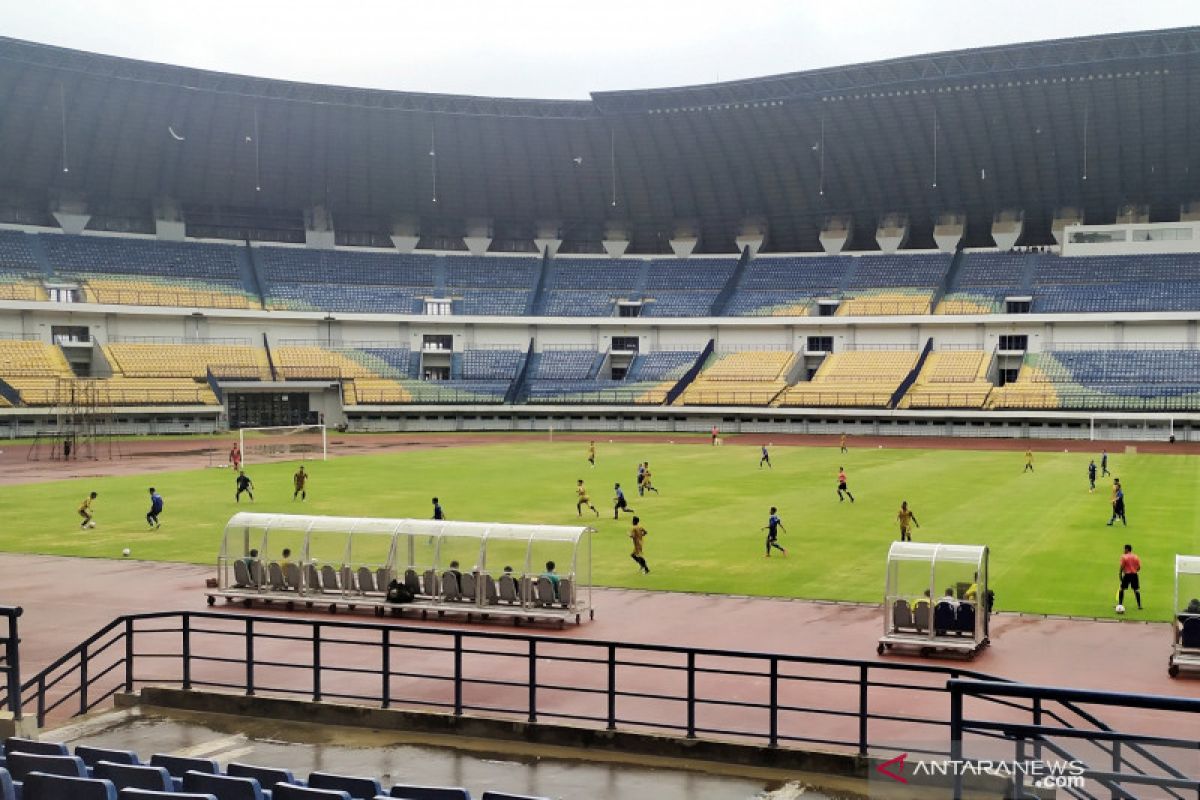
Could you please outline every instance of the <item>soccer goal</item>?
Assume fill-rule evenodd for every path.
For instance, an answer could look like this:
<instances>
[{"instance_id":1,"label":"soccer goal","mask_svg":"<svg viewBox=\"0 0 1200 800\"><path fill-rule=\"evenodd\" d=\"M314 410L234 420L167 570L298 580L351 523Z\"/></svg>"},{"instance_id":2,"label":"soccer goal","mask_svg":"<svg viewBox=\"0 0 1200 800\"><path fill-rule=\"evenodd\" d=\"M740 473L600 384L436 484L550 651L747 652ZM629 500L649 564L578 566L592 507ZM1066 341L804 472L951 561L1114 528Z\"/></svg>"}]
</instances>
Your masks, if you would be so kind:
<instances>
[{"instance_id":1,"label":"soccer goal","mask_svg":"<svg viewBox=\"0 0 1200 800\"><path fill-rule=\"evenodd\" d=\"M311 425L260 427L243 428L239 430L239 444L242 454L242 463L246 465L268 461L289 460L326 460L328 455L328 444L325 424Z\"/></svg>"}]
</instances>

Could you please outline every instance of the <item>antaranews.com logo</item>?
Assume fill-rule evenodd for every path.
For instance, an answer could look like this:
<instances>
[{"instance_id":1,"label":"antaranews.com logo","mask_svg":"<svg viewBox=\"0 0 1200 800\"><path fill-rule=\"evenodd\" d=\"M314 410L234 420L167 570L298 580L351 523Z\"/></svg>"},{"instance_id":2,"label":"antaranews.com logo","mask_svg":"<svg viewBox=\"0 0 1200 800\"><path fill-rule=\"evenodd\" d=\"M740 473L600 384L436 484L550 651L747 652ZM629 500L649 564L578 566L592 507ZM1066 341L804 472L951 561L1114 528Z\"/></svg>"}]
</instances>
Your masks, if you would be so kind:
<instances>
[{"instance_id":1,"label":"antaranews.com logo","mask_svg":"<svg viewBox=\"0 0 1200 800\"><path fill-rule=\"evenodd\" d=\"M1085 785L1086 766L1077 760L1052 760L1032 759L1019 761L999 760L960 760L940 758L910 758L910 753L903 753L877 765L871 777L876 780L884 779L898 784L947 785L956 777L962 777L967 784L981 780L1001 780L1010 785L1044 789L1082 789Z\"/></svg>"}]
</instances>

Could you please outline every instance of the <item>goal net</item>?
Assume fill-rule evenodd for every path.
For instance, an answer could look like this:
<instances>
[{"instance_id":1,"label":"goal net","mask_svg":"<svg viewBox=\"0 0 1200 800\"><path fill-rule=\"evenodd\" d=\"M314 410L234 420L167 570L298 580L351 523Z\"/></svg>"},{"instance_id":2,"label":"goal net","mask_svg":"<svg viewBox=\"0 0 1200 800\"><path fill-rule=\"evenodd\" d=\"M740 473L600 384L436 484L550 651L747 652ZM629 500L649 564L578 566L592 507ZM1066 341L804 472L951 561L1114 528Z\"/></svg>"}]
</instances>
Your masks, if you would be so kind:
<instances>
[{"instance_id":1,"label":"goal net","mask_svg":"<svg viewBox=\"0 0 1200 800\"><path fill-rule=\"evenodd\" d=\"M242 455L242 463L247 465L269 461L292 460L327 460L328 446L325 425L301 425L295 426L261 427L243 428L239 430L239 443Z\"/></svg>"}]
</instances>

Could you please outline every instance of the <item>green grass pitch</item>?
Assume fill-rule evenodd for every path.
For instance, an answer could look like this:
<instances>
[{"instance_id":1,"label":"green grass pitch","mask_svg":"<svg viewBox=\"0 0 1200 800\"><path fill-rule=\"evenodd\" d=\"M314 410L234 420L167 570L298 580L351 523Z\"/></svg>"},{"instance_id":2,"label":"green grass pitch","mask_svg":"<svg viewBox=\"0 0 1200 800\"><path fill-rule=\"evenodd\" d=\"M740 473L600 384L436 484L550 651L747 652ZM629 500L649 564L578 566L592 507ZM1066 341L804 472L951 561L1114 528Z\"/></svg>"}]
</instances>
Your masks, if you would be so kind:
<instances>
[{"instance_id":1,"label":"green grass pitch","mask_svg":"<svg viewBox=\"0 0 1200 800\"><path fill-rule=\"evenodd\" d=\"M834 447L772 447L773 469L758 469L758 447L636 443L599 437L596 469L586 463L586 443L537 441L441 447L379 455L348 456L307 464L312 475L307 503L291 501L293 463L248 464L258 501L241 509L333 515L429 517L431 496L439 496L449 519L575 524L574 485L583 477L602 516L584 518L599 529L594 541L594 576L597 584L624 587L878 602L882 596L886 551L896 535L895 514L901 500L907 500L920 519L917 541L984 544L991 548L992 583L1000 610L1091 616L1112 616L1121 546L1129 541L1142 558L1145 612L1131 611L1126 617L1163 620L1171 616L1174 553L1200 553L1200 457L1112 454L1111 465L1126 487L1130 527L1108 527L1111 481L1100 481L1094 495L1087 492L1087 453L1036 453L1034 474L1023 473L1023 452L853 448L844 456ZM0 491L0 551L117 558L126 546L140 559L214 564L225 520L235 511L233 473L225 468L11 486ZM653 574L642 576L629 556L628 516L612 521L612 485L619 480L649 532L644 548ZM789 557L763 558L764 526L770 505L778 506L787 531L781 538ZM146 530L147 487L153 483L166 498L161 530ZM95 530L80 531L75 509L90 490L98 490ZM637 496L635 470L637 461L649 460L661 495ZM857 503L837 502L835 479L838 466L846 467Z\"/></svg>"}]
</instances>

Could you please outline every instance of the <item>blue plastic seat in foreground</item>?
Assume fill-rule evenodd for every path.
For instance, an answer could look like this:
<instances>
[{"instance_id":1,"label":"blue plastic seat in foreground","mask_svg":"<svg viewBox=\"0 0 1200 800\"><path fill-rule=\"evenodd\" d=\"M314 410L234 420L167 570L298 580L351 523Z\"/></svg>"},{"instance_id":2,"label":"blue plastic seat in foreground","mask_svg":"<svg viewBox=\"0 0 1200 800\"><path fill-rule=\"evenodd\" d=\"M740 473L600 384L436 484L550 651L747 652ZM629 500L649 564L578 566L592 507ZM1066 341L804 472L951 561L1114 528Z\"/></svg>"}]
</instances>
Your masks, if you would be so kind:
<instances>
[{"instance_id":1,"label":"blue plastic seat in foreground","mask_svg":"<svg viewBox=\"0 0 1200 800\"><path fill-rule=\"evenodd\" d=\"M378 795L385 794L379 782L372 778L339 775L320 772L312 772L308 780L308 786L317 789L328 789L347 792L355 800L370 800Z\"/></svg>"},{"instance_id":2,"label":"blue plastic seat in foreground","mask_svg":"<svg viewBox=\"0 0 1200 800\"><path fill-rule=\"evenodd\" d=\"M215 796L208 794L164 792L130 788L121 790L118 796L119 800L219 800Z\"/></svg>"},{"instance_id":3,"label":"blue plastic seat in foreground","mask_svg":"<svg viewBox=\"0 0 1200 800\"><path fill-rule=\"evenodd\" d=\"M439 787L396 785L390 791L390 798L402 798L406 800L471 800L471 795L466 789L455 787Z\"/></svg>"},{"instance_id":4,"label":"blue plastic seat in foreground","mask_svg":"<svg viewBox=\"0 0 1200 800\"><path fill-rule=\"evenodd\" d=\"M534 796L518 795L499 792L485 791L482 796L481 800L549 800L549 798L538 796Z\"/></svg>"},{"instance_id":5,"label":"blue plastic seat in foreground","mask_svg":"<svg viewBox=\"0 0 1200 800\"><path fill-rule=\"evenodd\" d=\"M190 771L184 775L183 785L184 791L213 794L220 800L263 800L264 796L258 781L253 778L234 777Z\"/></svg>"},{"instance_id":6,"label":"blue plastic seat in foreground","mask_svg":"<svg viewBox=\"0 0 1200 800\"><path fill-rule=\"evenodd\" d=\"M150 765L164 767L170 773L177 791L182 791L182 778L189 770L208 774L220 774L219 764L213 759L178 756L166 754L153 754L150 761Z\"/></svg>"},{"instance_id":7,"label":"blue plastic seat in foreground","mask_svg":"<svg viewBox=\"0 0 1200 800\"><path fill-rule=\"evenodd\" d=\"M273 794L273 800L353 800L352 795L344 790L322 789L286 784L277 784Z\"/></svg>"},{"instance_id":8,"label":"blue plastic seat in foreground","mask_svg":"<svg viewBox=\"0 0 1200 800\"><path fill-rule=\"evenodd\" d=\"M33 772L25 780L22 796L23 800L116 800L116 790L111 782L105 780L44 774L39 772Z\"/></svg>"},{"instance_id":9,"label":"blue plastic seat in foreground","mask_svg":"<svg viewBox=\"0 0 1200 800\"><path fill-rule=\"evenodd\" d=\"M165 768L156 766L119 764L101 760L94 768L94 777L110 780L119 791L128 788L133 788L157 791L174 791L173 779Z\"/></svg>"},{"instance_id":10,"label":"blue plastic seat in foreground","mask_svg":"<svg viewBox=\"0 0 1200 800\"><path fill-rule=\"evenodd\" d=\"M265 790L271 790L276 784L283 783L303 786L304 782L296 779L293 773L289 770L284 769L243 764L231 761L226 768L226 774L233 777L254 778L259 781L260 786Z\"/></svg>"},{"instance_id":11,"label":"blue plastic seat in foreground","mask_svg":"<svg viewBox=\"0 0 1200 800\"><path fill-rule=\"evenodd\" d=\"M59 755L64 756L71 755L68 748L64 743L43 741L19 737L10 737L5 741L4 753L9 754L19 752L46 755Z\"/></svg>"},{"instance_id":12,"label":"blue plastic seat in foreground","mask_svg":"<svg viewBox=\"0 0 1200 800\"><path fill-rule=\"evenodd\" d=\"M79 745L75 749L74 754L83 760L88 767L94 768L100 761L104 761L116 764L137 765L141 763L139 758L135 752L126 750L120 750Z\"/></svg>"},{"instance_id":13,"label":"blue plastic seat in foreground","mask_svg":"<svg viewBox=\"0 0 1200 800\"><path fill-rule=\"evenodd\" d=\"M8 769L14 781L23 782L31 772L40 772L45 774L84 778L88 777L87 769L82 760L74 756L60 755L47 755L19 752L11 752L8 757Z\"/></svg>"},{"instance_id":14,"label":"blue plastic seat in foreground","mask_svg":"<svg viewBox=\"0 0 1200 800\"><path fill-rule=\"evenodd\" d=\"M13 784L13 780L8 770L4 768L0 768L0 800L15 800L15 788Z\"/></svg>"}]
</instances>

